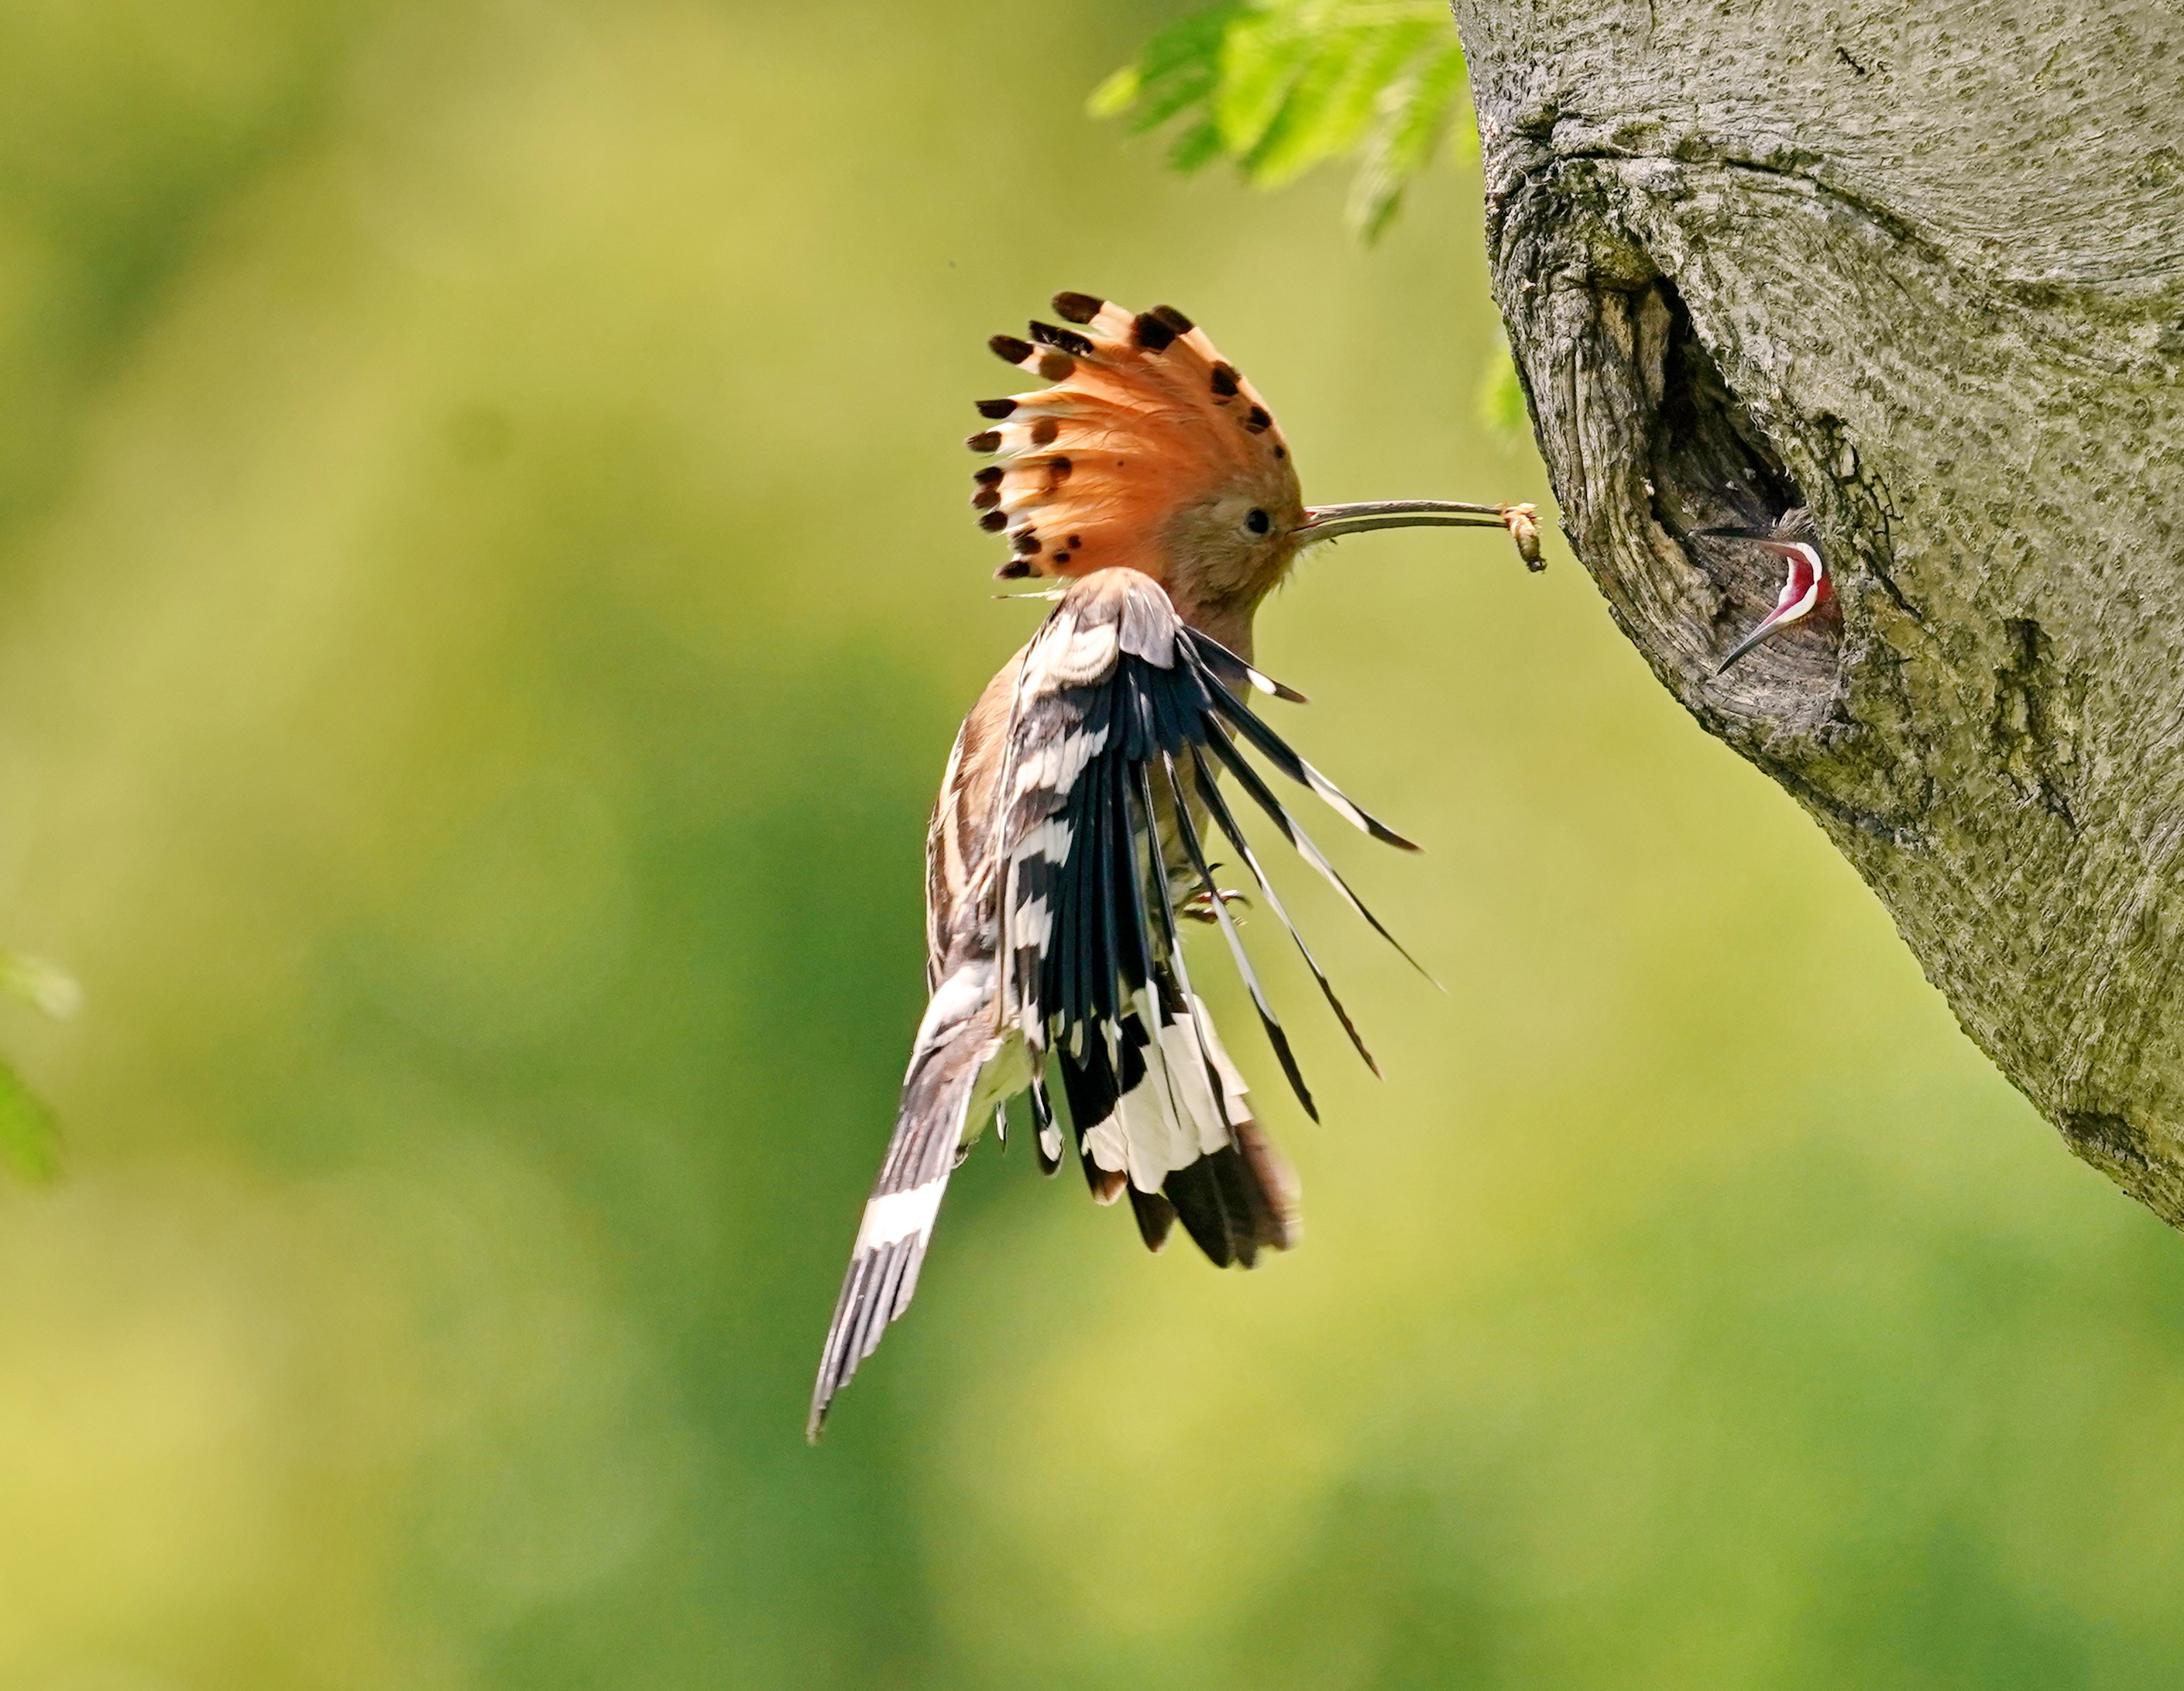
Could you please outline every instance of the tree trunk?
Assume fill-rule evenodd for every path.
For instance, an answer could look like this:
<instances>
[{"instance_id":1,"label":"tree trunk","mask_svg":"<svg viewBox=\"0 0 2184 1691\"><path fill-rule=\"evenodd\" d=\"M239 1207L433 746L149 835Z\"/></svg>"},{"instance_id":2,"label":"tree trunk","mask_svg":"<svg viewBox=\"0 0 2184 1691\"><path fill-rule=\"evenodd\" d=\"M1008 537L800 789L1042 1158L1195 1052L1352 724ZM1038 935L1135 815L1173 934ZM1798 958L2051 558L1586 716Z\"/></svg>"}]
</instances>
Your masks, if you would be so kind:
<instances>
[{"instance_id":1,"label":"tree trunk","mask_svg":"<svg viewBox=\"0 0 2184 1691\"><path fill-rule=\"evenodd\" d=\"M1859 870L1968 1032L2085 1158L2173 1225L2184 1226L2184 26L2175 8L2122 0L1775 0L1732 8L1709 0L1456 0L1483 137L1489 261L1569 539L1625 632L1697 720L1792 792ZM1811 508L1841 609L1792 629L1720 676L1720 656L1775 600L1780 561L1693 530L1769 525L1795 506ZM1828 1011L1784 980L1785 1037L1827 1038Z\"/></svg>"}]
</instances>

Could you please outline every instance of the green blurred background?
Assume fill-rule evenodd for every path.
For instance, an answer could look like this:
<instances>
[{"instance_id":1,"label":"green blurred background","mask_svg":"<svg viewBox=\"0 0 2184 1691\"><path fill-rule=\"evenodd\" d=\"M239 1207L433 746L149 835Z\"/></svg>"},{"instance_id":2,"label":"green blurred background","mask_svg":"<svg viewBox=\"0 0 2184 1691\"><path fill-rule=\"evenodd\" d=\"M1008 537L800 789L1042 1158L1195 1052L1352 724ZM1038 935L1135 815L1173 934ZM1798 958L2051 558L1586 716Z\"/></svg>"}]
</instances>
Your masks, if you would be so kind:
<instances>
[{"instance_id":1,"label":"green blurred background","mask_svg":"<svg viewBox=\"0 0 2184 1691\"><path fill-rule=\"evenodd\" d=\"M576 0L10 0L0 25L0 938L74 968L87 1007L64 1027L8 1009L0 1034L67 1125L70 1177L0 1193L0 1685L10 1691L230 1691L230 1688L2155 1686L2184 1671L2184 1245L2075 1162L1958 1034L1874 903L1785 796L1696 730L1648 678L1564 551L1531 578L1492 535L1375 536L1317 556L1260 619L1262 661L1319 701L1284 725L1358 795L1430 846L1421 859L1334 842L1449 991L1437 995L1292 873L1298 903L1389 1071L1365 1076L1262 925L1327 1122L1301 1121L1225 986L1234 1041L1305 1178L1306 1245L1248 1277L1139 1250L1128 1221L987 1147L959 1177L917 1308L841 1402L822 1448L800 1437L811 1369L921 1002L921 828L956 717L1038 614L988 599L997 550L967 512L970 400L1006 385L980 344L1069 287L1190 310L1278 405L1313 497L1542 498L1536 460L1479 433L1472 399L1495 351L1473 176L1441 169L1373 254L1342 232L1339 172L1277 198L1174 177L1080 107L1171 7Z\"/></svg>"}]
</instances>

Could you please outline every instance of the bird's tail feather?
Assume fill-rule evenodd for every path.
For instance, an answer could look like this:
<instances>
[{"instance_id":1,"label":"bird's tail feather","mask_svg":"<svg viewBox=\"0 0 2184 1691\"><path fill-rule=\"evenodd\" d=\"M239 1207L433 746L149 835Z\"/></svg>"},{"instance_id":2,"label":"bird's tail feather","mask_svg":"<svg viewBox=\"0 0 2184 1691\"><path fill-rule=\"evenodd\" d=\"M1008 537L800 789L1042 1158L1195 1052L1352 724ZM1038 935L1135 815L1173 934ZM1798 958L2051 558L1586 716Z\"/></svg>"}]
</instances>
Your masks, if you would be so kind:
<instances>
[{"instance_id":1,"label":"bird's tail feather","mask_svg":"<svg viewBox=\"0 0 2184 1691\"><path fill-rule=\"evenodd\" d=\"M1195 1243L1217 1264L1251 1266L1260 1249L1288 1249L1298 1238L1295 1182L1284 1160L1252 1118L1244 1083L1222 1046L1206 1006L1164 977L1140 1002L1139 1024L1157 1020L1162 1035L1134 1046L1143 1061L1126 1063L1122 1074L1087 1073L1064 1052L1061 1063L1079 1132L1080 1157L1096 1197L1111 1203L1128 1193L1145 1245L1158 1251L1178 1219Z\"/></svg>"},{"instance_id":2,"label":"bird's tail feather","mask_svg":"<svg viewBox=\"0 0 2184 1691\"><path fill-rule=\"evenodd\" d=\"M1247 1118L1229 1126L1234 1142L1168 1175L1162 1192L1195 1242L1216 1265L1252 1267L1259 1249L1288 1249L1298 1238L1295 1180L1284 1158L1254 1121Z\"/></svg>"},{"instance_id":3,"label":"bird's tail feather","mask_svg":"<svg viewBox=\"0 0 2184 1691\"><path fill-rule=\"evenodd\" d=\"M875 1190L866 1205L850 1261L827 1334L807 1425L807 1438L816 1443L831 1400L877 1347L887 1327L909 1308L948 1179L955 1167L988 1040L978 1026L959 1024L934 1050L921 1053L905 1082L897 1123Z\"/></svg>"}]
</instances>

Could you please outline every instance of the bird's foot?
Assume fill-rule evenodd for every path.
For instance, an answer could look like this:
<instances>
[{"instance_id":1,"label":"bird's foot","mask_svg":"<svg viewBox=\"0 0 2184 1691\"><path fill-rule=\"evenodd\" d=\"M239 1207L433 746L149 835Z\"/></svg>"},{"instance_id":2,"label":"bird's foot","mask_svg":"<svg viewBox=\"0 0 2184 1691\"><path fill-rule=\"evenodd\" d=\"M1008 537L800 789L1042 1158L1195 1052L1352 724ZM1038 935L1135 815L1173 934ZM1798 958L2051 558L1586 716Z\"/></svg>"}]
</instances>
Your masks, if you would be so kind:
<instances>
[{"instance_id":1,"label":"bird's foot","mask_svg":"<svg viewBox=\"0 0 2184 1691\"><path fill-rule=\"evenodd\" d=\"M1184 918L1209 924L1218 920L1212 901L1214 895L1201 888L1184 900L1178 907L1177 914ZM1249 907L1251 901L1245 894L1237 890L1223 888L1216 890L1223 906Z\"/></svg>"}]
</instances>

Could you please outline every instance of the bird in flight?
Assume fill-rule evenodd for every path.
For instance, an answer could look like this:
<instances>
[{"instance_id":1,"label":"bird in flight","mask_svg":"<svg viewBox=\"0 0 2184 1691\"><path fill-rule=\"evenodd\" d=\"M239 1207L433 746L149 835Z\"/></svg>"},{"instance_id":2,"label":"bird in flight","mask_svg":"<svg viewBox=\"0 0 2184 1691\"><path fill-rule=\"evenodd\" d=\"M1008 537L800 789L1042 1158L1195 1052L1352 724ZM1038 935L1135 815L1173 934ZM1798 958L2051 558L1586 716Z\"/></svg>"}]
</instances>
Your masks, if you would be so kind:
<instances>
[{"instance_id":1,"label":"bird in flight","mask_svg":"<svg viewBox=\"0 0 2184 1691\"><path fill-rule=\"evenodd\" d=\"M986 689L956 736L928 834L926 893L929 1004L916 1036L891 1141L861 1224L824 1346L806 1433L816 1441L832 1399L910 1303L949 1177L989 1119L1003 1132L1011 1099L1027 1093L1041 1169L1056 1173L1068 1148L1047 1085L1058 1072L1077 1161L1098 1202L1128 1201L1144 1243L1157 1251L1178 1221L1206 1257L1223 1267L1293 1243L1297 1231L1295 1180L1254 1117L1245 1084L1193 985L1181 939L1185 924L1220 929L1286 1079L1309 1116L1318 1114L1284 1032L1247 957L1210 857L1224 843L1287 931L1361 1057L1373 1061L1269 881L1236 815L1254 809L1392 945L1245 751L1380 841L1417 849L1352 803L1241 701L1251 692L1302 702L1252 666L1254 612L1308 546L1369 529L1412 525L1500 526L1539 567L1534 507L1417 500L1306 507L1284 436L1258 393L1186 316L1166 305L1139 315L1084 293L1061 293L1053 307L1068 326L1032 322L1029 340L996 335L990 348L1039 385L978 407L990 426L967 443L997 460L974 477L980 526L1011 541L1001 577L1056 579L1052 612Z\"/></svg>"}]
</instances>

